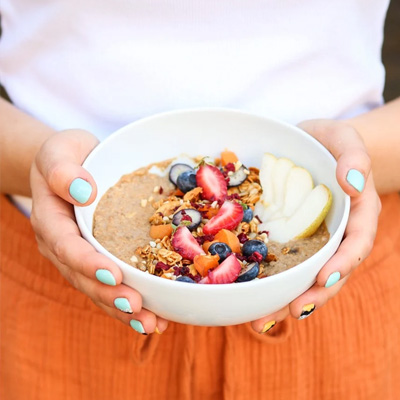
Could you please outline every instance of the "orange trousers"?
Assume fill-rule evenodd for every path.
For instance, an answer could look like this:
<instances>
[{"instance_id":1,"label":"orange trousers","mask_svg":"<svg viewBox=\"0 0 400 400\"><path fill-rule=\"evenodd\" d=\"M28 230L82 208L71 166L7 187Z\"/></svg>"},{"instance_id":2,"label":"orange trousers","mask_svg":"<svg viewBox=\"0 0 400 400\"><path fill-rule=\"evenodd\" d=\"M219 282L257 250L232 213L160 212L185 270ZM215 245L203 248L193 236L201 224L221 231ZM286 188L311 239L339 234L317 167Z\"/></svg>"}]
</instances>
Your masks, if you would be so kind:
<instances>
[{"instance_id":1,"label":"orange trousers","mask_svg":"<svg viewBox=\"0 0 400 400\"><path fill-rule=\"evenodd\" d=\"M378 234L372 254L353 274L340 293L326 305L305 320L299 321L289 318L264 335L253 332L248 324L228 327L197 327L171 323L164 334L143 336L101 312L83 295L71 287L51 264L39 254L29 222L3 196L1 200L1 366L0 399L5 400L129 400L200 399L256 400L260 399L299 400L329 399L350 400L399 400L400 394L400 196L394 194L382 198L383 206Z\"/></svg>"}]
</instances>

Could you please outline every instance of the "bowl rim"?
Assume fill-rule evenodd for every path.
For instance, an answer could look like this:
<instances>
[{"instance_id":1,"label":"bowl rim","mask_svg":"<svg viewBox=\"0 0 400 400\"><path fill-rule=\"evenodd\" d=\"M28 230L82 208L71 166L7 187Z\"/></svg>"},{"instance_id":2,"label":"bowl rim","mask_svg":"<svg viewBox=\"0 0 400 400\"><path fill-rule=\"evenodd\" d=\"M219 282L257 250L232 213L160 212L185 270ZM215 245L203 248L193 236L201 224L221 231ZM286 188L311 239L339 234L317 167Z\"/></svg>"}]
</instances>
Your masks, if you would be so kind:
<instances>
[{"instance_id":1,"label":"bowl rim","mask_svg":"<svg viewBox=\"0 0 400 400\"><path fill-rule=\"evenodd\" d=\"M197 108L178 109L154 114L134 121L118 129L103 140L88 154L82 165L83 169L92 160L101 149L109 144L134 126L146 123L150 120L181 114L216 112L226 112L232 114L238 114L249 117L256 118L274 123L296 131L308 140L314 141L315 145L336 163L336 160L326 147L322 145L319 141L298 127L289 123L276 119L237 109L225 107L199 107ZM343 214L337 228L323 247L310 257L302 262L286 270L265 278L242 282L238 285L226 284L195 284L184 282L179 282L182 288L190 286L191 290L224 292L229 291L236 287L243 289L250 289L256 285L271 284L293 274L298 270L313 262L320 252L331 242L338 239L338 235L343 235L348 219L350 210L350 196L343 191L344 199L344 207ZM119 266L119 264L124 266L124 268L131 269L132 275L144 280L146 275L151 281L167 288L176 288L176 282L168 279L163 279L135 268L112 254L97 241L86 225L82 214L85 207L81 207L74 205L74 211L78 226L82 235L95 249L109 258Z\"/></svg>"}]
</instances>

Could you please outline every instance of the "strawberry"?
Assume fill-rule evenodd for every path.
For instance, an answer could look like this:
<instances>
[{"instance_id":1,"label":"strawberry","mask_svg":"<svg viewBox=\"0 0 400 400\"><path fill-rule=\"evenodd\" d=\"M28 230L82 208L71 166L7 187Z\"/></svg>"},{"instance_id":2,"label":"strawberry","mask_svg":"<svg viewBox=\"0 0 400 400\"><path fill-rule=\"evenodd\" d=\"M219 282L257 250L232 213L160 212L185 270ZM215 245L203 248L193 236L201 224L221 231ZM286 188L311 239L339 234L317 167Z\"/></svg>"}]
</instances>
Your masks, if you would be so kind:
<instances>
[{"instance_id":1,"label":"strawberry","mask_svg":"<svg viewBox=\"0 0 400 400\"><path fill-rule=\"evenodd\" d=\"M241 270L241 265L240 263L234 254L229 255L219 266L214 269L209 271L208 276L208 280L203 283L222 284L231 283L236 281Z\"/></svg>"},{"instance_id":2,"label":"strawberry","mask_svg":"<svg viewBox=\"0 0 400 400\"><path fill-rule=\"evenodd\" d=\"M192 261L196 255L205 254L204 251L193 236L187 227L181 226L176 231L173 236L172 241L172 245L176 252L177 252L184 258Z\"/></svg>"},{"instance_id":3,"label":"strawberry","mask_svg":"<svg viewBox=\"0 0 400 400\"><path fill-rule=\"evenodd\" d=\"M197 185L203 189L202 194L202 198L211 201L218 201L223 202L227 196L227 183L223 175L220 170L216 167L208 164L204 164L198 169L196 176Z\"/></svg>"},{"instance_id":4,"label":"strawberry","mask_svg":"<svg viewBox=\"0 0 400 400\"><path fill-rule=\"evenodd\" d=\"M220 209L217 214L213 217L204 225L203 229L204 235L214 235L223 229L231 230L236 228L242 220L244 212L242 207L238 202L225 201Z\"/></svg>"}]
</instances>

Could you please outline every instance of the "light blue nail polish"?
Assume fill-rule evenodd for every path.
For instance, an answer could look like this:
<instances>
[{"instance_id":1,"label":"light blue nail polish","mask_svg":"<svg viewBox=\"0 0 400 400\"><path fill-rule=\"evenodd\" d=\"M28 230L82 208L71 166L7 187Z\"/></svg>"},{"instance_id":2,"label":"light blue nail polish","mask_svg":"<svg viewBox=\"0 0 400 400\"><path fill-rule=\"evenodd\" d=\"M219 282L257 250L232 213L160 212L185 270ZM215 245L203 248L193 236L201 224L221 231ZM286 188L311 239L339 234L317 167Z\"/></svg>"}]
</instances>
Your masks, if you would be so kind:
<instances>
[{"instance_id":1,"label":"light blue nail polish","mask_svg":"<svg viewBox=\"0 0 400 400\"><path fill-rule=\"evenodd\" d=\"M130 322L130 326L136 331L142 334L145 334L145 331L141 322L137 320L132 319Z\"/></svg>"},{"instance_id":2,"label":"light blue nail polish","mask_svg":"<svg viewBox=\"0 0 400 400\"><path fill-rule=\"evenodd\" d=\"M111 272L105 269L98 269L95 274L97 279L101 282L108 285L113 286L117 285L116 284L116 281L114 277Z\"/></svg>"},{"instance_id":3,"label":"light blue nail polish","mask_svg":"<svg viewBox=\"0 0 400 400\"><path fill-rule=\"evenodd\" d=\"M332 286L338 282L340 280L341 276L340 272L333 272L328 278L326 282L325 287L328 288Z\"/></svg>"},{"instance_id":4,"label":"light blue nail polish","mask_svg":"<svg viewBox=\"0 0 400 400\"><path fill-rule=\"evenodd\" d=\"M346 178L349 184L353 186L358 192L362 192L364 188L365 182L364 176L357 170L355 169L350 169L348 173Z\"/></svg>"},{"instance_id":5,"label":"light blue nail polish","mask_svg":"<svg viewBox=\"0 0 400 400\"><path fill-rule=\"evenodd\" d=\"M115 307L119 309L121 311L127 313L133 313L129 302L128 299L124 298L116 298L114 301L114 303Z\"/></svg>"},{"instance_id":6,"label":"light blue nail polish","mask_svg":"<svg viewBox=\"0 0 400 400\"><path fill-rule=\"evenodd\" d=\"M86 181L80 178L75 178L77 179L73 180L69 188L69 192L72 197L77 201L82 204L86 203L89 199L91 195L92 191L92 188L90 184Z\"/></svg>"}]
</instances>

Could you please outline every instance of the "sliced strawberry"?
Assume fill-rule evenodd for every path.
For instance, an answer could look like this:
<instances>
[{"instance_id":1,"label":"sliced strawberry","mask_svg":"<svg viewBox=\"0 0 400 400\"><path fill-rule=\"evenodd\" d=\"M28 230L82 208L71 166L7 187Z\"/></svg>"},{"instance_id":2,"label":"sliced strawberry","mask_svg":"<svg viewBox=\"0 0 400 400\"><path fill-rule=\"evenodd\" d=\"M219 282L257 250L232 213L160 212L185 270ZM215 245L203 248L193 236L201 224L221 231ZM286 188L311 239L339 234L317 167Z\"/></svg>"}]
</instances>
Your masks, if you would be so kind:
<instances>
[{"instance_id":1,"label":"sliced strawberry","mask_svg":"<svg viewBox=\"0 0 400 400\"><path fill-rule=\"evenodd\" d=\"M220 230L224 229L231 230L236 228L242 220L244 212L242 207L238 202L225 201L216 216L215 216L208 221L203 228L204 234L209 235L213 235L217 234Z\"/></svg>"},{"instance_id":2,"label":"sliced strawberry","mask_svg":"<svg viewBox=\"0 0 400 400\"><path fill-rule=\"evenodd\" d=\"M236 280L241 270L241 265L240 263L234 254L229 255L218 267L214 269L209 271L208 276L208 282L203 283L221 284L232 283Z\"/></svg>"},{"instance_id":3,"label":"sliced strawberry","mask_svg":"<svg viewBox=\"0 0 400 400\"><path fill-rule=\"evenodd\" d=\"M202 198L211 201L224 201L227 196L227 183L223 175L220 170L216 167L208 164L203 164L199 169L196 174L197 185L203 189L202 194Z\"/></svg>"},{"instance_id":4,"label":"sliced strawberry","mask_svg":"<svg viewBox=\"0 0 400 400\"><path fill-rule=\"evenodd\" d=\"M177 252L184 258L189 260L193 260L195 256L201 254L205 254L204 251L193 236L187 227L179 227L174 234L172 240L172 245L176 252Z\"/></svg>"}]
</instances>

